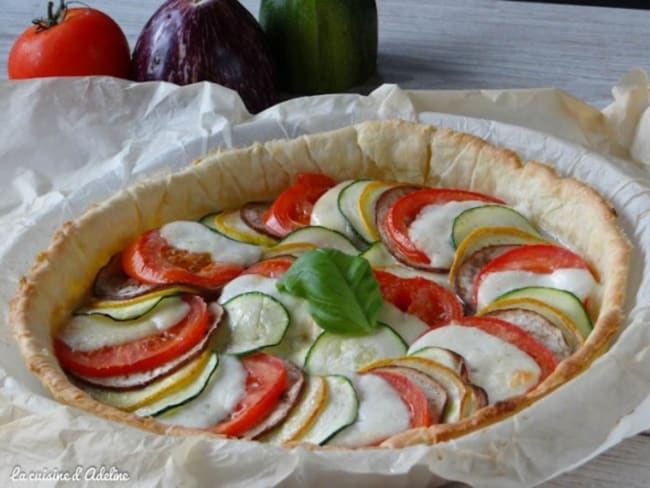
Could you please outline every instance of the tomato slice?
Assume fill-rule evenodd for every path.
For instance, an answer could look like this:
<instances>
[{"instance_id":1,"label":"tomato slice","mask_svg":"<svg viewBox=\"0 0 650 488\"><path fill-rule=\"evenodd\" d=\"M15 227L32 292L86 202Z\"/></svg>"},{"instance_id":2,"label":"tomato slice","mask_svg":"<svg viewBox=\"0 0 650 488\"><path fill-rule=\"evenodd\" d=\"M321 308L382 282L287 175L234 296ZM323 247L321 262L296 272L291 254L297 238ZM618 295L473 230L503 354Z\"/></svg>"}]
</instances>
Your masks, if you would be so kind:
<instances>
[{"instance_id":1,"label":"tomato slice","mask_svg":"<svg viewBox=\"0 0 650 488\"><path fill-rule=\"evenodd\" d=\"M543 381L557 366L557 362L551 351L547 347L521 328L507 321L493 317L481 316L475 316L471 317L465 317L459 320L455 320L454 324L478 328L507 342L515 346L530 356L537 362L540 367L541 371L539 382Z\"/></svg>"},{"instance_id":2,"label":"tomato slice","mask_svg":"<svg viewBox=\"0 0 650 488\"><path fill-rule=\"evenodd\" d=\"M309 224L311 214L315 203L328 189L335 185L336 181L326 175L306 173L301 173L296 176L296 183L280 194L265 214L263 219L270 233L277 237L283 237L291 231Z\"/></svg>"},{"instance_id":3,"label":"tomato slice","mask_svg":"<svg viewBox=\"0 0 650 488\"><path fill-rule=\"evenodd\" d=\"M209 429L216 433L231 436L237 436L245 432L265 419L269 413L273 410L286 388L287 382L287 367L281 359L264 353L258 353L242 358L242 364L247 373L245 394L227 418Z\"/></svg>"},{"instance_id":4,"label":"tomato slice","mask_svg":"<svg viewBox=\"0 0 650 488\"><path fill-rule=\"evenodd\" d=\"M598 280L588 263L581 257L568 249L552 244L531 244L517 247L498 256L483 267L474 279L473 286L474 303L477 303L479 286L488 274L496 272L509 271L524 271L541 274L549 274L559 269L584 269L588 271Z\"/></svg>"},{"instance_id":5,"label":"tomato slice","mask_svg":"<svg viewBox=\"0 0 650 488\"><path fill-rule=\"evenodd\" d=\"M270 278L278 278L284 274L291 266L296 259L291 256L280 256L267 259L254 264L245 270L242 274L255 274Z\"/></svg>"},{"instance_id":6,"label":"tomato slice","mask_svg":"<svg viewBox=\"0 0 650 488\"><path fill-rule=\"evenodd\" d=\"M407 278L402 278L387 272L374 269L374 274L379 283L381 291L383 297L402 311L416 316L432 328L445 324L451 320L461 318L463 314L463 308L462 304L456 295L446 288L432 281L421 277Z\"/></svg>"},{"instance_id":7,"label":"tomato slice","mask_svg":"<svg viewBox=\"0 0 650 488\"><path fill-rule=\"evenodd\" d=\"M382 224L388 235L402 254L409 259L417 263L428 264L430 261L428 257L416 247L409 237L409 228L423 207L436 204L443 204L454 201L468 201L475 200L503 204L503 201L485 194L462 190L427 188L407 194L396 201L388 211Z\"/></svg>"},{"instance_id":8,"label":"tomato slice","mask_svg":"<svg viewBox=\"0 0 650 488\"><path fill-rule=\"evenodd\" d=\"M169 284L173 283L193 285L208 288L218 287L233 279L243 271L244 267L237 264L217 262L213 262L209 254L195 253L177 249L169 245L161 236L158 228L144 233L128 246L122 254L122 265L126 274L145 283L156 284Z\"/></svg>"},{"instance_id":9,"label":"tomato slice","mask_svg":"<svg viewBox=\"0 0 650 488\"><path fill-rule=\"evenodd\" d=\"M423 427L431 426L431 421L427 399L421 389L412 381L408 378L398 373L380 369L367 373L379 376L388 382L391 386L399 395L402 400L407 406L410 412L410 428Z\"/></svg>"},{"instance_id":10,"label":"tomato slice","mask_svg":"<svg viewBox=\"0 0 650 488\"><path fill-rule=\"evenodd\" d=\"M54 344L55 353L60 363L64 369L82 376L103 377L125 375L151 370L184 354L197 344L209 333L213 330L207 305L201 297L187 294L183 299L190 305L190 311L179 323L160 333L115 346L109 346L90 351L80 351L71 349L67 344L55 337Z\"/></svg>"}]
</instances>

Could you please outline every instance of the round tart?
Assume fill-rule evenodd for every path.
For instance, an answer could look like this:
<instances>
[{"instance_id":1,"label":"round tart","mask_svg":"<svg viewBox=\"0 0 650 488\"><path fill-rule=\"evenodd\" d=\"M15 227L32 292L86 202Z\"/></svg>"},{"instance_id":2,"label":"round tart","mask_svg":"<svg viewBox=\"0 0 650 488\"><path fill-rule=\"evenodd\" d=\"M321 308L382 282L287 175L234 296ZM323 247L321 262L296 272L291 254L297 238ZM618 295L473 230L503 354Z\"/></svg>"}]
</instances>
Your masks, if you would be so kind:
<instances>
[{"instance_id":1,"label":"round tart","mask_svg":"<svg viewBox=\"0 0 650 488\"><path fill-rule=\"evenodd\" d=\"M11 304L10 321L26 362L58 400L102 416L162 434L200 434L347 447L381 446L396 447L449 440L512 415L582 372L607 348L621 321L630 247L616 224L616 212L593 189L538 162L522 163L516 154L464 133L401 121L378 121L291 140L282 140L212 153L180 173L144 181L98 204L59 230L23 281Z\"/></svg>"}]
</instances>

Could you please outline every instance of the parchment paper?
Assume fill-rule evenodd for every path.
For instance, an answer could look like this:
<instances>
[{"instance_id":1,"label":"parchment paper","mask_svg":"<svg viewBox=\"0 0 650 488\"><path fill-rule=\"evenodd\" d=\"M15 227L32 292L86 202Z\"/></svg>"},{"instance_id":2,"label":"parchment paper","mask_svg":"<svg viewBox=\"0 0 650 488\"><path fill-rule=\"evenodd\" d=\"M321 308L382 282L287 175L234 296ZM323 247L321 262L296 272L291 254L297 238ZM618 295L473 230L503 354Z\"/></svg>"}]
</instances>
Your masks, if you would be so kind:
<instances>
[{"instance_id":1,"label":"parchment paper","mask_svg":"<svg viewBox=\"0 0 650 488\"><path fill-rule=\"evenodd\" d=\"M248 442L157 436L95 417L54 402L24 366L5 322L0 325L0 485L29 474L47 479L41 486L66 486L65 475L89 484L102 479L109 485L132 484L139 486L371 486L438 486L452 479L480 486L530 486L577 466L628 436L650 427L650 267L646 255L650 247L650 188L646 164L650 164L650 116L648 112L648 79L641 70L627 74L614 90L614 102L602 112L556 90L432 92L406 92L387 84L366 97L351 95L322 96L288 101L252 118L235 93L206 82L182 88L163 83L136 84L107 78L55 79L0 83L0 220L3 237L0 241L0 303L6 303L37 253L46 247L52 232L65 220L79 216L88 205L139 179L156 172L179 169L215 145L244 145L253 141L316 132L375 118L401 118L454 127L518 150L524 158L548 160L564 174L574 175L596 186L616 206L624 229L635 246L625 328L612 348L584 374L511 419L449 443L396 450L327 451L290 450Z\"/></svg>"}]
</instances>

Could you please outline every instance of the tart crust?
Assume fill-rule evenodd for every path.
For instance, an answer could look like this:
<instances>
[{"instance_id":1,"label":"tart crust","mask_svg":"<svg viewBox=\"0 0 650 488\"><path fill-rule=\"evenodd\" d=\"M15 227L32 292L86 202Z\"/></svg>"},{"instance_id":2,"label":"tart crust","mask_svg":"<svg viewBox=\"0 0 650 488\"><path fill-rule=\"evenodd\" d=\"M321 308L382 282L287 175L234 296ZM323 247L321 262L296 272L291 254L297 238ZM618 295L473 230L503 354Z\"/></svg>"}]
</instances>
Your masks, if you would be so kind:
<instances>
[{"instance_id":1,"label":"tart crust","mask_svg":"<svg viewBox=\"0 0 650 488\"><path fill-rule=\"evenodd\" d=\"M249 201L270 200L288 186L297 172L320 172L339 180L361 177L473 190L493 195L513 204L523 204L533 221L591 262L601 281L600 294L590 305L592 317L597 312L593 330L585 344L557 367L545 381L527 394L485 407L469 418L459 422L409 430L389 438L381 446L395 448L421 443L435 443L461 436L512 415L549 393L583 371L608 347L621 322L630 250L630 245L616 224L616 213L603 198L590 187L572 178L560 178L551 167L539 162L522 163L516 153L490 144L472 135L404 121L372 121L334 131L306 136L291 140L276 140L243 148L215 151L181 172L140 182L91 207L78 219L64 224L24 278L10 304L10 324L29 369L37 375L57 400L103 417L162 434L215 436L202 430L164 425L150 418L141 418L97 401L69 381L53 353L52 338L57 328L84 296L98 271L112 255L124 248L138 233L174 220L193 218L221 209L238 207ZM320 447L304 445L312 450Z\"/></svg>"}]
</instances>

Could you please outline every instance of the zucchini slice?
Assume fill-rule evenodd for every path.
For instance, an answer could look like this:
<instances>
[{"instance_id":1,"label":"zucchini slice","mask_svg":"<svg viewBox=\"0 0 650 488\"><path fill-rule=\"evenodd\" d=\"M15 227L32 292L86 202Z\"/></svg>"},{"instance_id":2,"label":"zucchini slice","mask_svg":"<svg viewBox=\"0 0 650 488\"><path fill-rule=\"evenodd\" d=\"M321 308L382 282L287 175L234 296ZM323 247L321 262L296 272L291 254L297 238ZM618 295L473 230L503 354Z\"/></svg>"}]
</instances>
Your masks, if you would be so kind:
<instances>
[{"instance_id":1,"label":"zucchini slice","mask_svg":"<svg viewBox=\"0 0 650 488\"><path fill-rule=\"evenodd\" d=\"M371 267L382 270L403 278L408 278L421 277L437 283L449 289L448 277L447 273L435 273L405 266L390 253L383 242L377 241L372 244L367 250L359 255L368 261Z\"/></svg>"},{"instance_id":2,"label":"zucchini slice","mask_svg":"<svg viewBox=\"0 0 650 488\"><path fill-rule=\"evenodd\" d=\"M83 387L96 400L126 411L132 411L154 402L163 397L181 389L196 380L201 373L206 367L212 355L208 350L198 357L174 372L141 388L122 391L95 387Z\"/></svg>"},{"instance_id":3,"label":"zucchini slice","mask_svg":"<svg viewBox=\"0 0 650 488\"><path fill-rule=\"evenodd\" d=\"M269 247L275 244L276 240L267 235L261 233L252 228L242 220L240 210L227 210L207 215L200 219L201 223L212 230L221 234L231 239L244 243L252 244Z\"/></svg>"},{"instance_id":4,"label":"zucchini slice","mask_svg":"<svg viewBox=\"0 0 650 488\"><path fill-rule=\"evenodd\" d=\"M367 180L357 180L348 185L340 192L337 203L340 213L346 218L350 225L361 238L364 241L369 244L380 239L380 238L375 222L375 207L378 199L382 193L395 185L381 181Z\"/></svg>"},{"instance_id":5,"label":"zucchini slice","mask_svg":"<svg viewBox=\"0 0 650 488\"><path fill-rule=\"evenodd\" d=\"M172 297L176 297L182 293L171 288L167 294L160 294L140 300L130 300L122 304L113 301L109 302L97 302L91 307L86 307L76 310L72 315L97 315L104 316L118 322L128 321L138 319L153 311L162 301Z\"/></svg>"},{"instance_id":6,"label":"zucchini slice","mask_svg":"<svg viewBox=\"0 0 650 488\"><path fill-rule=\"evenodd\" d=\"M304 368L309 374L332 375L344 375L354 372L370 363L381 359L402 356L406 353L407 345L395 331L385 324L379 324L376 330L371 335L357 336L349 336L325 332L321 333L308 351Z\"/></svg>"},{"instance_id":7,"label":"zucchini slice","mask_svg":"<svg viewBox=\"0 0 650 488\"><path fill-rule=\"evenodd\" d=\"M453 224L451 237L454 247L457 248L464 238L468 236L471 232L479 228L486 227L507 227L516 228L533 235L541 236L535 227L529 222L527 218L515 210L509 207L501 205L486 205L468 209L459 214L454 220Z\"/></svg>"},{"instance_id":8,"label":"zucchini slice","mask_svg":"<svg viewBox=\"0 0 650 488\"><path fill-rule=\"evenodd\" d=\"M274 297L267 294L255 291L251 291L235 296L224 303L223 307L226 313L216 333L215 341L220 352L231 354L242 354L278 344L282 341L290 323L290 314L284 305Z\"/></svg>"},{"instance_id":9,"label":"zucchini slice","mask_svg":"<svg viewBox=\"0 0 650 488\"><path fill-rule=\"evenodd\" d=\"M324 407L317 416L309 429L300 436L297 440L319 445L323 445L341 430L355 422L358 416L359 404L357 393L350 380L344 376L336 375L333 375L324 377L328 387L327 389L328 393L326 402Z\"/></svg>"},{"instance_id":10,"label":"zucchini slice","mask_svg":"<svg viewBox=\"0 0 650 488\"><path fill-rule=\"evenodd\" d=\"M350 255L359 255L359 249L343 234L337 231L318 226L306 226L293 231L286 236L276 245L264 251L264 258L285 254L296 255L317 248L333 248Z\"/></svg>"},{"instance_id":11,"label":"zucchini slice","mask_svg":"<svg viewBox=\"0 0 650 488\"><path fill-rule=\"evenodd\" d=\"M131 320L115 320L102 314L82 315L75 315L57 331L57 338L62 341L74 350L81 351L90 351L104 347L122 344L140 339L154 334L158 334L172 327L185 318L190 311L190 306L181 296L173 296L160 301L149 313Z\"/></svg>"},{"instance_id":12,"label":"zucchini slice","mask_svg":"<svg viewBox=\"0 0 650 488\"><path fill-rule=\"evenodd\" d=\"M219 363L219 356L215 353L211 353L204 367L196 377L196 379L184 387L138 409L133 413L140 417L157 416L188 403L200 395L205 390L218 367Z\"/></svg>"},{"instance_id":13,"label":"zucchini slice","mask_svg":"<svg viewBox=\"0 0 650 488\"><path fill-rule=\"evenodd\" d=\"M509 291L498 297L494 302L506 299L529 298L541 301L565 315L575 325L585 341L593 329L593 325L588 314L579 298L571 292L553 288L535 286L520 288Z\"/></svg>"},{"instance_id":14,"label":"zucchini slice","mask_svg":"<svg viewBox=\"0 0 650 488\"><path fill-rule=\"evenodd\" d=\"M436 362L450 369L460 376L466 382L468 378L468 373L464 358L456 352L441 347L433 346L428 346L409 353L409 356L413 356L422 357Z\"/></svg>"}]
</instances>

